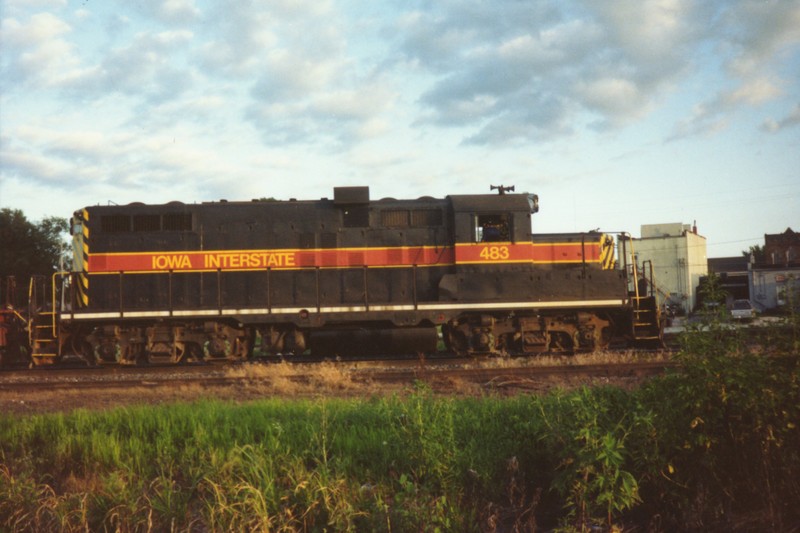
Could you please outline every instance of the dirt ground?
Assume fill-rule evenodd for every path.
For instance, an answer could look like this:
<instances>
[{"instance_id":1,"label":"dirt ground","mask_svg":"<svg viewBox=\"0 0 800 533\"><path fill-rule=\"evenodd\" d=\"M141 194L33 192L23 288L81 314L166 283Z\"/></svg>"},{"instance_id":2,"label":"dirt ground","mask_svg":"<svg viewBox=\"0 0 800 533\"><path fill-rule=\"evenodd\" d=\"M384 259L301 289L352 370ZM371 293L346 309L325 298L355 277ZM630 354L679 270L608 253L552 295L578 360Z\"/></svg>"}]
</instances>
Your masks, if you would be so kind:
<instances>
[{"instance_id":1,"label":"dirt ground","mask_svg":"<svg viewBox=\"0 0 800 533\"><path fill-rule=\"evenodd\" d=\"M126 385L97 387L95 382L80 378L74 378L74 386L64 386L64 378L59 375L57 388L44 381L23 389L3 385L14 380L8 375L0 374L0 412L24 415L54 412L67 412L77 409L102 410L135 405L157 405L213 399L236 402L245 402L268 398L365 397L408 394L423 382L435 395L479 397L489 395L540 394L556 388L569 389L586 385L616 385L630 388L641 382L641 378L629 377L595 377L582 375L568 376L560 374L521 378L508 377L490 382L472 381L452 377L436 372L423 373L414 378L375 382L357 368L332 363L296 366L284 364L225 368L220 374L226 379L209 382L187 381L179 368L170 373L159 372L157 379L141 379L134 385Z\"/></svg>"}]
</instances>

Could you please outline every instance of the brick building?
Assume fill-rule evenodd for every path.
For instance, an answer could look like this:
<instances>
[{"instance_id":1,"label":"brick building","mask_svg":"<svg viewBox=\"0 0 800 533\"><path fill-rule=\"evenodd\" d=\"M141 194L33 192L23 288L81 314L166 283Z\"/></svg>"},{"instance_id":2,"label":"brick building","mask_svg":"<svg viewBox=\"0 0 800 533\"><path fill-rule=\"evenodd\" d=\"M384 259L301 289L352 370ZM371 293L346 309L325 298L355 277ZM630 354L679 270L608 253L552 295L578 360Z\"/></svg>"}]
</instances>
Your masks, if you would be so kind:
<instances>
[{"instance_id":1,"label":"brick building","mask_svg":"<svg viewBox=\"0 0 800 533\"><path fill-rule=\"evenodd\" d=\"M794 231L789 227L785 232L780 234L765 234L765 243L764 247L765 263L771 266L795 266L800 265L800 234Z\"/></svg>"},{"instance_id":2,"label":"brick building","mask_svg":"<svg viewBox=\"0 0 800 533\"><path fill-rule=\"evenodd\" d=\"M800 234L794 232L790 227L785 232L778 234L765 234L764 256L762 260L751 259L750 268L750 298L759 310L767 310L791 305L797 308L800 304Z\"/></svg>"}]
</instances>

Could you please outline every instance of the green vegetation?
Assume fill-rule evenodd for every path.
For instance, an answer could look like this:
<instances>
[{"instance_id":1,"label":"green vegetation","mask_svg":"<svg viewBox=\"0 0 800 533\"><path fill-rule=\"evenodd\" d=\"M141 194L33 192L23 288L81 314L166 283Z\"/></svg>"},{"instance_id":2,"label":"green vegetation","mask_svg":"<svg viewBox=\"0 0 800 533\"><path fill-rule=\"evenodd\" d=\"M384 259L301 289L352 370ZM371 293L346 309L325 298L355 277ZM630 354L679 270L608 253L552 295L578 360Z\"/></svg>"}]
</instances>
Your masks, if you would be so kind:
<instances>
[{"instance_id":1,"label":"green vegetation","mask_svg":"<svg viewBox=\"0 0 800 533\"><path fill-rule=\"evenodd\" d=\"M348 399L265 400L246 404L206 401L200 403L20 417L0 416L0 530L230 531L481 531L550 528L566 531L637 526L644 530L790 530L800 523L800 389L796 351L780 358L752 354L724 322L711 319L685 339L681 370L653 380L633 391L610 387L584 388L542 396L441 398L421 384L404 396Z\"/></svg>"},{"instance_id":2,"label":"green vegetation","mask_svg":"<svg viewBox=\"0 0 800 533\"><path fill-rule=\"evenodd\" d=\"M59 269L60 259L66 247L65 239L69 228L67 220L57 217L47 217L36 223L31 223L19 209L0 208L0 251L0 283L3 283L0 292L5 291L6 277L13 277L16 282L18 297L22 298L27 292L29 279L33 275L49 276ZM10 302L21 308L23 300ZM8 303L4 300L12 295L2 294L2 303Z\"/></svg>"},{"instance_id":3,"label":"green vegetation","mask_svg":"<svg viewBox=\"0 0 800 533\"><path fill-rule=\"evenodd\" d=\"M766 255L764 245L751 245L748 250L742 252L742 256L748 258L753 258L755 262L761 264L766 262Z\"/></svg>"}]
</instances>

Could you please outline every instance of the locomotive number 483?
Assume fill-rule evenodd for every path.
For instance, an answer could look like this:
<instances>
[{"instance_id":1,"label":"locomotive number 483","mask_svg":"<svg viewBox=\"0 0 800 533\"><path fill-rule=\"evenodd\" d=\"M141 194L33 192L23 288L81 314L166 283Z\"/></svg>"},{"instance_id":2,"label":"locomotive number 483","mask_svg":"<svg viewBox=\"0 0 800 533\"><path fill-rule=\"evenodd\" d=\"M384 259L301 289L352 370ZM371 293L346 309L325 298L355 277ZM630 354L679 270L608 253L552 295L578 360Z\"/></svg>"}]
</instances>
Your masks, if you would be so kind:
<instances>
[{"instance_id":1,"label":"locomotive number 483","mask_svg":"<svg viewBox=\"0 0 800 533\"><path fill-rule=\"evenodd\" d=\"M496 261L505 260L509 259L510 255L508 246L486 246L481 249L479 256L483 259L489 261Z\"/></svg>"}]
</instances>

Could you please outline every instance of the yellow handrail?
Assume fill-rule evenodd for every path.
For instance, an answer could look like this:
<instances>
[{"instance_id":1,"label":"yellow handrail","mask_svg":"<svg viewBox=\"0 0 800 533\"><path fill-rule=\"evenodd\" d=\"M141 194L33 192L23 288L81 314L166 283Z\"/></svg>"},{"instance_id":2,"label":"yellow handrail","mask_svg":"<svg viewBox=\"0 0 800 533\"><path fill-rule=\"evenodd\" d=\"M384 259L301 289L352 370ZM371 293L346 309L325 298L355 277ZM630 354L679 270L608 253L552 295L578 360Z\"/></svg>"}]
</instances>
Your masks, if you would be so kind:
<instances>
[{"instance_id":1,"label":"yellow handrail","mask_svg":"<svg viewBox=\"0 0 800 533\"><path fill-rule=\"evenodd\" d=\"M57 335L57 318L59 310L57 298L57 289L56 282L57 276L62 276L69 275L70 271L57 271L52 274L51 285L51 311L39 313L34 311L34 309L29 309L31 315L26 322L29 324L28 331L29 342L32 346L34 342L34 328L30 327L35 317L32 315L45 315L49 313L51 317L49 326L51 330L51 335L54 340ZM29 306L36 304L35 299L35 288L36 278L35 276L30 279L28 297Z\"/></svg>"},{"instance_id":2,"label":"yellow handrail","mask_svg":"<svg viewBox=\"0 0 800 533\"><path fill-rule=\"evenodd\" d=\"M634 294L638 305L639 298L638 275L638 271L635 253L633 241L632 236L629 240L630 248L630 256L632 267Z\"/></svg>"},{"instance_id":3,"label":"yellow handrail","mask_svg":"<svg viewBox=\"0 0 800 533\"><path fill-rule=\"evenodd\" d=\"M56 338L57 331L56 318L58 313L56 304L57 304L56 277L56 276L61 275L67 274L68 273L63 271L59 271L54 273L53 272L51 284L52 302L52 318L51 322L52 326L52 338Z\"/></svg>"}]
</instances>

